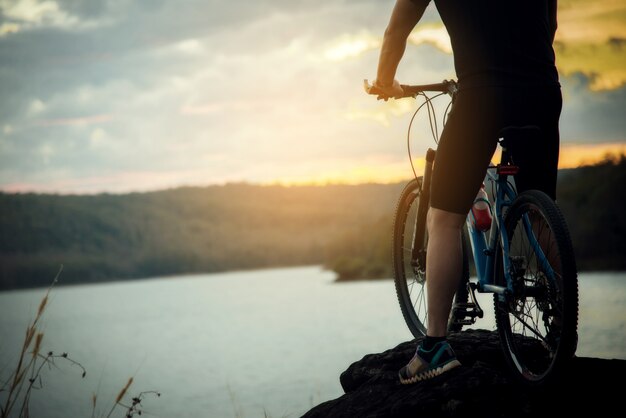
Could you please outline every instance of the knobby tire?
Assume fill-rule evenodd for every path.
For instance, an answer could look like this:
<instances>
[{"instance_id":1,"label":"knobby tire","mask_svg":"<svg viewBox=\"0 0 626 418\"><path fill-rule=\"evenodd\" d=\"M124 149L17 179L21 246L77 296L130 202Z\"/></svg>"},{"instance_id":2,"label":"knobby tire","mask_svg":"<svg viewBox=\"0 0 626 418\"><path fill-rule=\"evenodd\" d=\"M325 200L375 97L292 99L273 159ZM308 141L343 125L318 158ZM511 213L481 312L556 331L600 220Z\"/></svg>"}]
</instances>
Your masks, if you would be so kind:
<instances>
[{"instance_id":1,"label":"knobby tire","mask_svg":"<svg viewBox=\"0 0 626 418\"><path fill-rule=\"evenodd\" d=\"M538 386L551 380L574 355L577 347L578 301L578 282L574 254L566 222L556 203L543 192L532 190L519 194L505 215L504 226L510 245L509 253L514 280L514 294L505 299L494 294L496 324L501 340L505 358L515 378L524 383ZM505 285L502 257L503 250L499 247L496 259L496 279L498 284ZM536 250L523 225L524 214L532 223L532 235L537 237L541 251ZM544 252L555 274L552 281L538 255Z\"/></svg>"},{"instance_id":2,"label":"knobby tire","mask_svg":"<svg viewBox=\"0 0 626 418\"><path fill-rule=\"evenodd\" d=\"M419 201L421 195L423 178L419 177L410 181L405 187L398 200L395 212L393 231L392 256L394 271L394 280L397 297L405 321L413 336L417 338L425 335L428 318L425 267L425 258L427 242L426 221L426 213L418 213ZM464 229L462 237L463 243L463 256L461 277L453 303L466 303L468 299L468 292L469 270L467 237ZM414 233L414 229L424 230L423 248L419 249L422 256L414 267L411 263L411 258ZM461 331L462 325L455 324L451 315L448 327L449 332ZM416 228L416 222L420 223Z\"/></svg>"}]
</instances>

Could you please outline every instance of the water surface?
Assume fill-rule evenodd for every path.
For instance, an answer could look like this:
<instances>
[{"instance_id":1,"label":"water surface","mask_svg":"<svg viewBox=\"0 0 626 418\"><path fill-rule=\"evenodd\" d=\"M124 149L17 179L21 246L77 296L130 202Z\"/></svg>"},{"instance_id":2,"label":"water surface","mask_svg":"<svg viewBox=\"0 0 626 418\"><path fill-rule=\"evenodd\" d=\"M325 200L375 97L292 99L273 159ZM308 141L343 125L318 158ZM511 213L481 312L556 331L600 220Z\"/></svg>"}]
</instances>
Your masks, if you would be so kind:
<instances>
[{"instance_id":1,"label":"water surface","mask_svg":"<svg viewBox=\"0 0 626 418\"><path fill-rule=\"evenodd\" d=\"M66 352L87 369L87 378L81 379L79 369L58 361L58 369L46 370L43 375L43 388L33 393L31 416L37 418L91 417L91 395L97 392L100 415L107 415L117 394L131 375L135 379L129 394L155 389L163 394L160 398L146 397L144 412L161 417L298 417L318 403L341 396L339 374L366 354L385 350L412 338L403 321L391 281L387 280L338 284L334 282L335 275L316 266L177 277L54 288L42 324L45 351ZM579 356L626 359L626 273L584 274L580 274L580 327ZM33 318L45 289L0 292L0 372L4 377L13 365L29 320ZM473 328L494 329L490 296L479 295L486 314ZM119 408L112 416L125 416Z\"/></svg>"}]
</instances>

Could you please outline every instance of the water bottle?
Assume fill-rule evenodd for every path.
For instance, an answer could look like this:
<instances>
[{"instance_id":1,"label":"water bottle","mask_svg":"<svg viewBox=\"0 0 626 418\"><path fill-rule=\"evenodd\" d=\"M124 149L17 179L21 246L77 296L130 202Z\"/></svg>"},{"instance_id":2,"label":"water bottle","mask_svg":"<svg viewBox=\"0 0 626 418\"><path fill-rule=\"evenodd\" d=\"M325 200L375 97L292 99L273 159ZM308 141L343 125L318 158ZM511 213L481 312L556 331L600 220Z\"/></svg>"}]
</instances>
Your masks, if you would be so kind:
<instances>
[{"instance_id":1,"label":"water bottle","mask_svg":"<svg viewBox=\"0 0 626 418\"><path fill-rule=\"evenodd\" d=\"M485 188L484 182L480 188L471 209L473 225L474 228L479 231L485 231L489 230L492 222L491 208Z\"/></svg>"}]
</instances>

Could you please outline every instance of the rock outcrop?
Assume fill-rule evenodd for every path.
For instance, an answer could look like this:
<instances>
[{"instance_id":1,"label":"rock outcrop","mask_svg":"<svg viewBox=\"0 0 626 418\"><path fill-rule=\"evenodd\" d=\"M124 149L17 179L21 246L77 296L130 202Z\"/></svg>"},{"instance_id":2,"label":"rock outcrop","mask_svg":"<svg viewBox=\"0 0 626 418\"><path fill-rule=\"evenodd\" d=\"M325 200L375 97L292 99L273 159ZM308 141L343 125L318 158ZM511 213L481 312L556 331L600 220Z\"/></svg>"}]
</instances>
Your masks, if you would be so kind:
<instances>
[{"instance_id":1,"label":"rock outcrop","mask_svg":"<svg viewBox=\"0 0 626 418\"><path fill-rule=\"evenodd\" d=\"M303 418L464 417L507 417L554 417L581 416L591 411L595 417L608 413L612 416L622 416L624 409L622 403L624 399L623 382L626 371L626 360L575 357L560 377L550 384L540 388L531 388L519 384L509 376L497 332L482 330L469 330L450 335L449 339L462 366L431 380L410 385L400 385L396 373L413 355L416 345L415 341L405 342L382 353L368 355L351 365L339 378L345 394L338 398L322 403L306 413Z\"/></svg>"}]
</instances>

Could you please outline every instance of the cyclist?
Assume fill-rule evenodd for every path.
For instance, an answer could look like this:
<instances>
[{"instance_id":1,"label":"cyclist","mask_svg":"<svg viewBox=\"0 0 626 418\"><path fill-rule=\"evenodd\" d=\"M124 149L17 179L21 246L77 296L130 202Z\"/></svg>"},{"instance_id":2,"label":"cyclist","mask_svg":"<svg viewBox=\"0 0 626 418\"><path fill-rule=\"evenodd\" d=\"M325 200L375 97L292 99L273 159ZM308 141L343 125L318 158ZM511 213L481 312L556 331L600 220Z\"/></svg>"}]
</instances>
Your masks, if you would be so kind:
<instances>
[{"instance_id":1,"label":"cyclist","mask_svg":"<svg viewBox=\"0 0 626 418\"><path fill-rule=\"evenodd\" d=\"M497 145L498 133L503 127L533 125L541 129L541 145L516 150L515 161L521 168L515 179L518 192L530 189L540 189L555 199L559 141L558 125L562 104L562 98L552 45L557 25L555 0L433 0L451 39L455 68L459 86L458 94L441 136L432 175L431 204L427 219L428 241L426 269L428 300L427 334L406 366L399 371L401 383L411 383L433 377L460 365L446 338L448 318L462 267L461 231L467 214L478 191ZM403 91L394 76L404 53L408 36L421 18L430 0L396 0L382 43L374 86L387 97L400 97Z\"/></svg>"}]
</instances>

